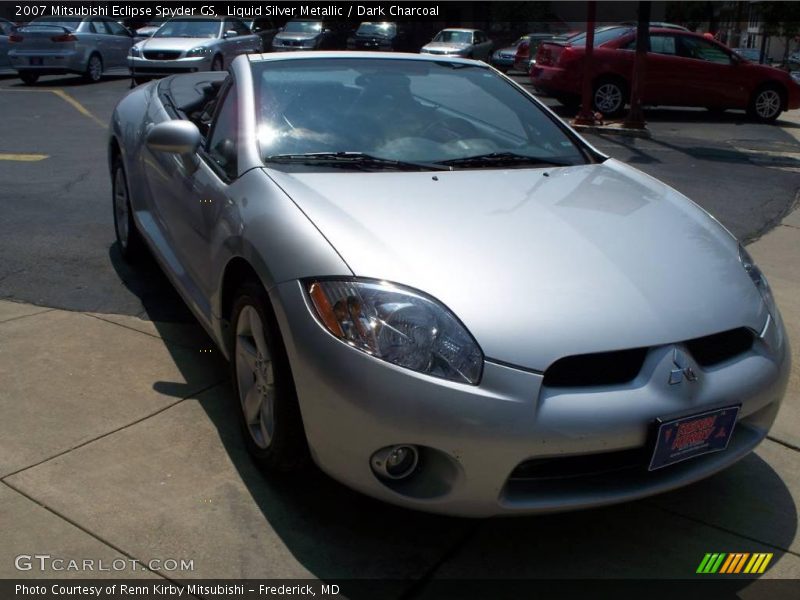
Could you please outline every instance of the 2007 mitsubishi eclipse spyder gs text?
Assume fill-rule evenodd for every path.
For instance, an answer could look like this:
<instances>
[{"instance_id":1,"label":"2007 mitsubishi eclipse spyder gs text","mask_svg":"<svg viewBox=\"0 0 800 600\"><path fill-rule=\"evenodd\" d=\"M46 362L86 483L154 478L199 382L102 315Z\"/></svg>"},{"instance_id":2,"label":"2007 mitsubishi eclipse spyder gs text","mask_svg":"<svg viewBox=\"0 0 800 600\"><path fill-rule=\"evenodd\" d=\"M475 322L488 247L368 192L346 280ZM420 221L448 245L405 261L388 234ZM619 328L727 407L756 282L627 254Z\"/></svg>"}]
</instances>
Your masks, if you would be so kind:
<instances>
[{"instance_id":1,"label":"2007 mitsubishi eclipse spyder gs text","mask_svg":"<svg viewBox=\"0 0 800 600\"><path fill-rule=\"evenodd\" d=\"M116 107L111 123L109 150L117 243L126 260L134 260L149 249L229 361L245 440L254 459L269 469L293 469L311 459L334 478L368 495L411 508L465 516L530 513L591 507L643 497L699 480L737 462L763 441L779 409L790 369L790 353L782 321L763 274L735 238L702 209L668 186L596 151L525 90L484 63L465 59L401 54L306 52L237 57L228 72L177 75L133 89Z\"/></svg>"}]
</instances>

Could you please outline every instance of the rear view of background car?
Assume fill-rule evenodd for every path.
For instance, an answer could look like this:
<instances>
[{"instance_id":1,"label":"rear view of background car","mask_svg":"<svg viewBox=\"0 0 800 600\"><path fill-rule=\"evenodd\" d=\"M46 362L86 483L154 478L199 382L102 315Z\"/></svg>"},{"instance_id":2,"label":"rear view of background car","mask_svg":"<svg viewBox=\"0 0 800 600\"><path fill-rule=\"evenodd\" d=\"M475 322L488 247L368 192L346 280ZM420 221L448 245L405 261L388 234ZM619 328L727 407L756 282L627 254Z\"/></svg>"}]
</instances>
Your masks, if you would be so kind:
<instances>
[{"instance_id":1,"label":"rear view of background car","mask_svg":"<svg viewBox=\"0 0 800 600\"><path fill-rule=\"evenodd\" d=\"M8 54L11 65L18 73L23 82L29 85L34 84L41 75L76 73L83 75L87 82L98 82L104 73L114 69L123 69L126 65L126 57L134 41L133 33L115 21L102 17L75 18L59 17L44 17L36 19L26 26L18 28L9 36L10 49Z\"/></svg>"}]
</instances>

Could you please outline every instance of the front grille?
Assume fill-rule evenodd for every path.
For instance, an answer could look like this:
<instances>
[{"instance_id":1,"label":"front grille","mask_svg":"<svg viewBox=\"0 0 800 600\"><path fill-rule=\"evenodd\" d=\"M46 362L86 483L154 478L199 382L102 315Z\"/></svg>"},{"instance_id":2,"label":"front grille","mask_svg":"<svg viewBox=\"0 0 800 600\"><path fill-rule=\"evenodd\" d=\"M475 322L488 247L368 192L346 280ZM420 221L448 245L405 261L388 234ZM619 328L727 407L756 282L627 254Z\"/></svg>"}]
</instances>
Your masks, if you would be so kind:
<instances>
[{"instance_id":1,"label":"front grille","mask_svg":"<svg viewBox=\"0 0 800 600\"><path fill-rule=\"evenodd\" d=\"M553 363L544 373L543 386L556 387L579 387L605 385L616 385L626 383L634 379L641 370L648 348L637 348L625 350L571 356L562 358Z\"/></svg>"},{"instance_id":2,"label":"front grille","mask_svg":"<svg viewBox=\"0 0 800 600\"><path fill-rule=\"evenodd\" d=\"M754 341L754 333L748 328L738 328L731 330L698 338L685 342L686 348L698 364L704 367L712 366L733 358L750 350Z\"/></svg>"},{"instance_id":3,"label":"front grille","mask_svg":"<svg viewBox=\"0 0 800 600\"><path fill-rule=\"evenodd\" d=\"M164 51L150 50L146 50L142 52L145 59L152 60L176 60L181 56L182 52L180 51Z\"/></svg>"},{"instance_id":4,"label":"front grille","mask_svg":"<svg viewBox=\"0 0 800 600\"><path fill-rule=\"evenodd\" d=\"M630 469L645 469L648 464L648 457L645 448L638 448L629 450L583 455L542 458L527 460L518 465L510 475L509 480L520 481L537 481L558 479L585 478Z\"/></svg>"}]
</instances>

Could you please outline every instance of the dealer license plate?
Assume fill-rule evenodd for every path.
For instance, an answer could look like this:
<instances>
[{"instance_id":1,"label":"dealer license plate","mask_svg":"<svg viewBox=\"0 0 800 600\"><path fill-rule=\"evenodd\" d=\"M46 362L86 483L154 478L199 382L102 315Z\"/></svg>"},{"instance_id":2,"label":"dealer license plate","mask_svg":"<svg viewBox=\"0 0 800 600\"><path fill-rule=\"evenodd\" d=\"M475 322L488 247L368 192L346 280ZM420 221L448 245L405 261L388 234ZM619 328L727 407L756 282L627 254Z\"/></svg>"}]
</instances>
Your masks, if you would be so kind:
<instances>
[{"instance_id":1,"label":"dealer license plate","mask_svg":"<svg viewBox=\"0 0 800 600\"><path fill-rule=\"evenodd\" d=\"M699 414L666 421L657 420L658 432L649 470L655 470L691 458L727 449L740 407L732 406Z\"/></svg>"},{"instance_id":2,"label":"dealer license plate","mask_svg":"<svg viewBox=\"0 0 800 600\"><path fill-rule=\"evenodd\" d=\"M30 65L33 66L42 66L43 64L43 58L41 57L31 57L30 60Z\"/></svg>"}]
</instances>

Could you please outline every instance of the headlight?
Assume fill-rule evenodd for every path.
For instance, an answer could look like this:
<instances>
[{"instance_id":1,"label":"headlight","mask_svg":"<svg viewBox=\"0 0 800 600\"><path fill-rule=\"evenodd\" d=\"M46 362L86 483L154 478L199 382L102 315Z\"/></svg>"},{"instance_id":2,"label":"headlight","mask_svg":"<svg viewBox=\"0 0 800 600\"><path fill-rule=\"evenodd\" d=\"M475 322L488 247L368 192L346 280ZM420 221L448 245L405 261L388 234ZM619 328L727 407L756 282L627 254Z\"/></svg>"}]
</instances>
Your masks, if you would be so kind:
<instances>
[{"instance_id":1,"label":"headlight","mask_svg":"<svg viewBox=\"0 0 800 600\"><path fill-rule=\"evenodd\" d=\"M417 292L384 282L353 280L328 280L308 282L306 288L318 318L330 333L357 349L393 364L426 374L456 382L476 384L480 381L483 362L483 354L472 336L450 311L436 301Z\"/></svg>"},{"instance_id":2,"label":"headlight","mask_svg":"<svg viewBox=\"0 0 800 600\"><path fill-rule=\"evenodd\" d=\"M208 52L208 48L204 47L197 47L189 50L186 54L187 57L192 57L205 56Z\"/></svg>"},{"instance_id":3,"label":"headlight","mask_svg":"<svg viewBox=\"0 0 800 600\"><path fill-rule=\"evenodd\" d=\"M767 280L763 273L755 263L753 259L741 244L739 246L739 259L743 267L751 279L761 295L769 311L774 315L774 300Z\"/></svg>"}]
</instances>

